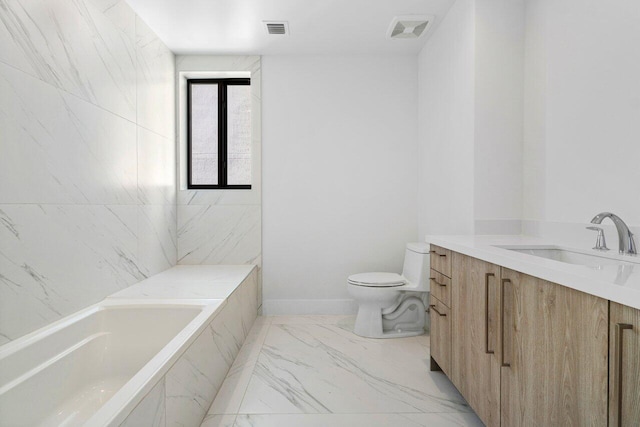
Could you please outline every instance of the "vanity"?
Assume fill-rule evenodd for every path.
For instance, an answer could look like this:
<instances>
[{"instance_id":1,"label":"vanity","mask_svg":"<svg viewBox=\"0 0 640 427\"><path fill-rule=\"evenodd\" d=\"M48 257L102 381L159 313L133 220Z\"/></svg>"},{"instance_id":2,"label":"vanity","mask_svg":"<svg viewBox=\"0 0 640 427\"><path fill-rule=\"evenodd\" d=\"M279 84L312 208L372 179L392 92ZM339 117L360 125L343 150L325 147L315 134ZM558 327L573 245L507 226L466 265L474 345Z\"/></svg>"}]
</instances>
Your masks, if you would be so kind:
<instances>
[{"instance_id":1,"label":"vanity","mask_svg":"<svg viewBox=\"0 0 640 427\"><path fill-rule=\"evenodd\" d=\"M431 245L431 293L430 297L431 343L431 370L442 370L463 395L471 407L487 426L640 426L640 257L561 247L547 244L543 240L519 236L443 236L426 238Z\"/></svg>"}]
</instances>

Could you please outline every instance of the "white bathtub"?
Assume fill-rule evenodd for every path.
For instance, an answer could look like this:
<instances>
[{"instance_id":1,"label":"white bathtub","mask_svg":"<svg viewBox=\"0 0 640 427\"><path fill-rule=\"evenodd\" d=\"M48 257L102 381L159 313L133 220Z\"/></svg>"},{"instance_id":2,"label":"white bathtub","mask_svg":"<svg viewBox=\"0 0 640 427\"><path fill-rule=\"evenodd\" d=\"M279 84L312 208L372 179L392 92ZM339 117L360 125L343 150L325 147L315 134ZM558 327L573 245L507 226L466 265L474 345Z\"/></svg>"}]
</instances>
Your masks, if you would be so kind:
<instances>
[{"instance_id":1,"label":"white bathtub","mask_svg":"<svg viewBox=\"0 0 640 427\"><path fill-rule=\"evenodd\" d=\"M224 304L224 300L106 300L72 315L0 348L0 424L12 426L68 426L83 425L96 426L119 425L206 327Z\"/></svg>"}]
</instances>

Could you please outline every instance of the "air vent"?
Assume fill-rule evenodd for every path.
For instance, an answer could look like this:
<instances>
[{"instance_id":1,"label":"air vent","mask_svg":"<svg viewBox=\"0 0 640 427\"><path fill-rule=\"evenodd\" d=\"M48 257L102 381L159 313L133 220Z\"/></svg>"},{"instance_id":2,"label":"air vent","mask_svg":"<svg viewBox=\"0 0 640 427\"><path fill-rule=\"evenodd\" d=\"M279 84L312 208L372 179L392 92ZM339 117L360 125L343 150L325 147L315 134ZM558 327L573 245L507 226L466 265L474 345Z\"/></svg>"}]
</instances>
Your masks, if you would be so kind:
<instances>
[{"instance_id":1,"label":"air vent","mask_svg":"<svg viewBox=\"0 0 640 427\"><path fill-rule=\"evenodd\" d=\"M271 35L289 35L288 23L285 21L262 21L265 26L267 33Z\"/></svg>"},{"instance_id":2,"label":"air vent","mask_svg":"<svg viewBox=\"0 0 640 427\"><path fill-rule=\"evenodd\" d=\"M434 18L433 16L421 15L410 15L406 16L400 16L394 18L387 32L387 37L394 39L415 39L421 37L429 27Z\"/></svg>"}]
</instances>

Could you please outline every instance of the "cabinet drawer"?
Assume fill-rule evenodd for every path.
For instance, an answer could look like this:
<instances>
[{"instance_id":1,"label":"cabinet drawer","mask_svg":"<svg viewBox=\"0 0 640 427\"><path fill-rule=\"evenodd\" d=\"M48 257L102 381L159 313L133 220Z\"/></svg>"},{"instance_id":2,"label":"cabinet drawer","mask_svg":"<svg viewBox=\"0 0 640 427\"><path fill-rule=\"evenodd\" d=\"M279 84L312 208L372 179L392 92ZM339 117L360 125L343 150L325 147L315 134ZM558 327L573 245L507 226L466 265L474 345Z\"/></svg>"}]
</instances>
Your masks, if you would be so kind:
<instances>
[{"instance_id":1,"label":"cabinet drawer","mask_svg":"<svg viewBox=\"0 0 640 427\"><path fill-rule=\"evenodd\" d=\"M431 356L438 364L445 374L450 375L451 359L451 322L450 309L431 294L430 299L430 319L431 323L430 342L430 348Z\"/></svg>"},{"instance_id":2,"label":"cabinet drawer","mask_svg":"<svg viewBox=\"0 0 640 427\"><path fill-rule=\"evenodd\" d=\"M430 293L434 296L445 305L449 308L451 305L450 301L451 289L451 279L435 270L431 268L430 277Z\"/></svg>"},{"instance_id":3,"label":"cabinet drawer","mask_svg":"<svg viewBox=\"0 0 640 427\"><path fill-rule=\"evenodd\" d=\"M448 277L452 277L451 276L452 254L450 250L446 249L433 245L431 245L430 256L430 262L431 268L444 275Z\"/></svg>"}]
</instances>

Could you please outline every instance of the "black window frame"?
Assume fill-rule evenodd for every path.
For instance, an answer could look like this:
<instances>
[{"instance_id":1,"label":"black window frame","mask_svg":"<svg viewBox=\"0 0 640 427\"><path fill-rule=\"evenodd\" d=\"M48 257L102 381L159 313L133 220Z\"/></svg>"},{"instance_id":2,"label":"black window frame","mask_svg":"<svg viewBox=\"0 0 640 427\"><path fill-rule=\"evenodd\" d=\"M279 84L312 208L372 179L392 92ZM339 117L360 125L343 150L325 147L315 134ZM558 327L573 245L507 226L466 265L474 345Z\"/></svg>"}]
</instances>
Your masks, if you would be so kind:
<instances>
[{"instance_id":1,"label":"black window frame","mask_svg":"<svg viewBox=\"0 0 640 427\"><path fill-rule=\"evenodd\" d=\"M251 78L207 78L205 79L187 79L187 189L251 189L251 184L235 185L231 185L227 184L227 124L227 87L234 85L251 85ZM218 84L218 184L192 184L192 86L194 84Z\"/></svg>"}]
</instances>

